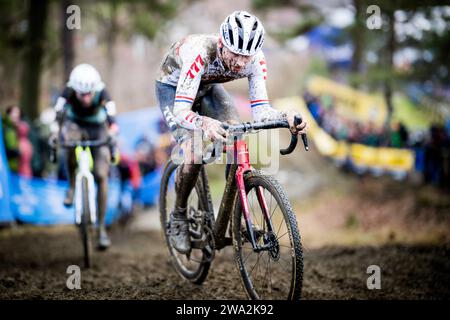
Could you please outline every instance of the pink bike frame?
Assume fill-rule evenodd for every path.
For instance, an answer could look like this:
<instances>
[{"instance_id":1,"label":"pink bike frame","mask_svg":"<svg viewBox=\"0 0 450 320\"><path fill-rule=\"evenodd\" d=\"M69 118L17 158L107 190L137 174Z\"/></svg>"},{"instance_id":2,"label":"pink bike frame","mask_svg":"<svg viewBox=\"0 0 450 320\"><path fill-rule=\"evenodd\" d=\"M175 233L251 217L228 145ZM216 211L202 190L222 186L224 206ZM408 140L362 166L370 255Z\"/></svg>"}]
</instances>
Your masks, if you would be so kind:
<instances>
[{"instance_id":1,"label":"pink bike frame","mask_svg":"<svg viewBox=\"0 0 450 320\"><path fill-rule=\"evenodd\" d=\"M237 164L237 169L235 175L236 183L246 225L253 248L256 249L257 247L253 230L252 218L250 213L248 199L245 187L244 177L245 173L253 170L250 164L248 146L244 140L236 140L233 147L235 164ZM260 206L266 223L267 223L268 231L273 231L273 226L269 215L269 211L264 196L262 187L258 187L257 194L258 202Z\"/></svg>"}]
</instances>

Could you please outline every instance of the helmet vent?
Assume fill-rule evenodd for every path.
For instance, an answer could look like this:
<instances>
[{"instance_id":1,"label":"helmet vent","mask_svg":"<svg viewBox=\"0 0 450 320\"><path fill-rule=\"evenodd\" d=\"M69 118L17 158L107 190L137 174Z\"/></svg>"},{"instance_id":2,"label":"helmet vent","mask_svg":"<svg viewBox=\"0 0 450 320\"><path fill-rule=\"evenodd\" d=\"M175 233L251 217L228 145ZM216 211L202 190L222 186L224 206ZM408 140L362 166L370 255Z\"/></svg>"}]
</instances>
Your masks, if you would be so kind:
<instances>
[{"instance_id":1,"label":"helmet vent","mask_svg":"<svg viewBox=\"0 0 450 320\"><path fill-rule=\"evenodd\" d=\"M251 47L253 43L254 39L254 37L250 39L247 46L246 50L249 51L251 50Z\"/></svg>"},{"instance_id":2,"label":"helmet vent","mask_svg":"<svg viewBox=\"0 0 450 320\"><path fill-rule=\"evenodd\" d=\"M262 35L260 35L256 44L255 48L259 48L261 40L262 40Z\"/></svg>"},{"instance_id":3,"label":"helmet vent","mask_svg":"<svg viewBox=\"0 0 450 320\"><path fill-rule=\"evenodd\" d=\"M239 36L239 40L238 47L239 49L243 49L243 40L240 34Z\"/></svg>"},{"instance_id":4,"label":"helmet vent","mask_svg":"<svg viewBox=\"0 0 450 320\"><path fill-rule=\"evenodd\" d=\"M239 18L236 18L236 22L239 28L242 28L242 26L241 22Z\"/></svg>"},{"instance_id":5,"label":"helmet vent","mask_svg":"<svg viewBox=\"0 0 450 320\"><path fill-rule=\"evenodd\" d=\"M234 41L232 29L230 28L229 27L228 32L230 40L230 44L233 46L234 45Z\"/></svg>"}]
</instances>

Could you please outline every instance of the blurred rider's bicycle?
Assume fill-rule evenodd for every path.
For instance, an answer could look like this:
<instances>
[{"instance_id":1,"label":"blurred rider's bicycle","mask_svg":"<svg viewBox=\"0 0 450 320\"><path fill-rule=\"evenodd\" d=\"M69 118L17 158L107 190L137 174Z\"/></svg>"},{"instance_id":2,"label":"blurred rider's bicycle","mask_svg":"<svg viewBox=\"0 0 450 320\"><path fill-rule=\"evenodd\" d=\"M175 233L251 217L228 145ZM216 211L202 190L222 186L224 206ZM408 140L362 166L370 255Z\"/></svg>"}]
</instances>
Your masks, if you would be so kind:
<instances>
[{"instance_id":1,"label":"blurred rider's bicycle","mask_svg":"<svg viewBox=\"0 0 450 320\"><path fill-rule=\"evenodd\" d=\"M235 261L248 296L252 299L285 299L292 300L299 299L301 295L303 275L303 256L300 235L295 214L286 194L275 178L256 170L250 165L248 147L244 140L235 138L231 148L234 155L234 161L229 170L218 214L215 218L207 176L204 166L202 166L195 188L189 196L187 210L191 243L191 251L183 255L174 248L169 240L170 220L169 216L175 205L175 190L172 186L178 165L170 160L165 167L162 177L159 203L162 228L174 267L182 277L198 285L205 281L216 251L233 244ZM235 125L222 124L231 133L249 133L263 129L289 128L288 120L283 119L273 121ZM289 147L279 152L283 155L293 152L297 144L298 135L292 135ZM301 135L306 150L308 150L306 135ZM298 125L302 120L297 116L294 121Z\"/></svg>"},{"instance_id":2,"label":"blurred rider's bicycle","mask_svg":"<svg viewBox=\"0 0 450 320\"><path fill-rule=\"evenodd\" d=\"M64 141L60 138L56 138L52 137L49 141L51 149L50 157L52 162L56 162L56 147L69 148L74 148L76 157L77 167L75 182L75 192L74 196L75 214L75 223L80 232L82 242L84 257L84 267L89 268L92 264L92 257L93 247L92 243L94 235L94 227L97 221L97 208L94 177L92 172L93 168L93 158L90 148L100 147L107 145L112 149L114 145L113 139L110 137L100 140L90 140L84 139L77 141ZM111 155L116 154L112 150Z\"/></svg>"}]
</instances>

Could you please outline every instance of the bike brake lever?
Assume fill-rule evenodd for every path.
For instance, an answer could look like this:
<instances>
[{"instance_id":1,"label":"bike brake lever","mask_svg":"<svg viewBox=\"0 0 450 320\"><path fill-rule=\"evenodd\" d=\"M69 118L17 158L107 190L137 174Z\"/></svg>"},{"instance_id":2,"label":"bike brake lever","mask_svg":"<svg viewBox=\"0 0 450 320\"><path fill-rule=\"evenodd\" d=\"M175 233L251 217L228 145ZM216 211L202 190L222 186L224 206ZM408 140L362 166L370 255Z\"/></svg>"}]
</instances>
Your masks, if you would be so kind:
<instances>
[{"instance_id":1,"label":"bike brake lever","mask_svg":"<svg viewBox=\"0 0 450 320\"><path fill-rule=\"evenodd\" d=\"M309 151L309 148L307 136L306 134L301 134L302 142L303 140L304 147L306 151Z\"/></svg>"}]
</instances>

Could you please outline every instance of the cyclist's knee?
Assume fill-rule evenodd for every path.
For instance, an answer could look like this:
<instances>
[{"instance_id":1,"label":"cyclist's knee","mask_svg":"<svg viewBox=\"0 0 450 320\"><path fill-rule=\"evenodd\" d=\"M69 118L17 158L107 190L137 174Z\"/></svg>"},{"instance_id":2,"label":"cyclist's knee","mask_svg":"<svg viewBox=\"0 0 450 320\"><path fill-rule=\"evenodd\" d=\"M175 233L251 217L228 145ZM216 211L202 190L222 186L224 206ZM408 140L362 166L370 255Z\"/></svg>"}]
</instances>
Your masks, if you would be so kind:
<instances>
[{"instance_id":1,"label":"cyclist's knee","mask_svg":"<svg viewBox=\"0 0 450 320\"><path fill-rule=\"evenodd\" d=\"M183 164L181 167L181 174L187 174L196 173L201 169L201 165L199 164Z\"/></svg>"}]
</instances>

